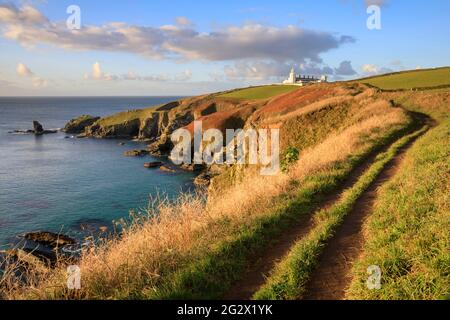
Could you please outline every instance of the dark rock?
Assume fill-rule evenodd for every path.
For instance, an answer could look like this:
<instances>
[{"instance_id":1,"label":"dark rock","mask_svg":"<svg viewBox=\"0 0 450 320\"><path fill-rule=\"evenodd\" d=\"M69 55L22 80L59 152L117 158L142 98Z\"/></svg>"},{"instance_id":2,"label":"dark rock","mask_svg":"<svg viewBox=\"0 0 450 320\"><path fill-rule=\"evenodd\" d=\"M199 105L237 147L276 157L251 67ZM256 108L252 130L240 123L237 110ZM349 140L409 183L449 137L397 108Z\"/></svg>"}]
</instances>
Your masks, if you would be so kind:
<instances>
[{"instance_id":1,"label":"dark rock","mask_svg":"<svg viewBox=\"0 0 450 320\"><path fill-rule=\"evenodd\" d=\"M176 170L171 168L167 166L164 166L164 165L159 168L159 169L164 172L172 173L176 172Z\"/></svg>"},{"instance_id":2,"label":"dark rock","mask_svg":"<svg viewBox=\"0 0 450 320\"><path fill-rule=\"evenodd\" d=\"M64 132L69 133L79 134L84 132L86 128L92 125L98 120L101 118L99 117L95 117L88 115L83 115L79 117L71 120L66 124L63 130Z\"/></svg>"},{"instance_id":3,"label":"dark rock","mask_svg":"<svg viewBox=\"0 0 450 320\"><path fill-rule=\"evenodd\" d=\"M50 134L56 133L59 131L57 130L44 130L43 126L37 121L33 121L33 129L27 130L17 130L11 131L8 133L19 134L33 134L37 135Z\"/></svg>"},{"instance_id":4,"label":"dark rock","mask_svg":"<svg viewBox=\"0 0 450 320\"><path fill-rule=\"evenodd\" d=\"M37 135L43 134L44 132L43 126L37 121L33 121L33 132Z\"/></svg>"},{"instance_id":5,"label":"dark rock","mask_svg":"<svg viewBox=\"0 0 450 320\"><path fill-rule=\"evenodd\" d=\"M205 187L209 186L211 182L211 178L212 178L208 173L204 172L197 176L194 180L194 184L197 186Z\"/></svg>"},{"instance_id":6,"label":"dark rock","mask_svg":"<svg viewBox=\"0 0 450 320\"><path fill-rule=\"evenodd\" d=\"M125 156L130 157L141 157L149 154L149 151L147 150L142 149L140 150L135 150L125 151L124 154Z\"/></svg>"},{"instance_id":7,"label":"dark rock","mask_svg":"<svg viewBox=\"0 0 450 320\"><path fill-rule=\"evenodd\" d=\"M75 240L65 235L44 231L40 231L38 232L33 232L25 234L23 237L28 240L31 240L37 243L54 248L61 247L67 245L72 245L76 243Z\"/></svg>"},{"instance_id":8,"label":"dark rock","mask_svg":"<svg viewBox=\"0 0 450 320\"><path fill-rule=\"evenodd\" d=\"M181 167L181 169L188 171L198 172L203 170L207 167L203 164L183 164L179 167Z\"/></svg>"},{"instance_id":9,"label":"dark rock","mask_svg":"<svg viewBox=\"0 0 450 320\"><path fill-rule=\"evenodd\" d=\"M37 259L38 257L31 256L30 254L23 250L19 249L9 249L11 250L0 251L0 273L7 270L9 274L13 279L14 283L26 283L28 271L32 268L32 265L36 265ZM0 293L0 299L1 297L1 291Z\"/></svg>"},{"instance_id":10,"label":"dark rock","mask_svg":"<svg viewBox=\"0 0 450 320\"><path fill-rule=\"evenodd\" d=\"M154 162L149 162L144 164L144 167L147 168L157 168L162 166L163 164L162 162L156 161Z\"/></svg>"},{"instance_id":11,"label":"dark rock","mask_svg":"<svg viewBox=\"0 0 450 320\"><path fill-rule=\"evenodd\" d=\"M16 130L10 131L7 133L20 134L34 134L34 130L30 130L32 129L28 130Z\"/></svg>"},{"instance_id":12,"label":"dark rock","mask_svg":"<svg viewBox=\"0 0 450 320\"><path fill-rule=\"evenodd\" d=\"M41 133L44 134L54 134L58 132L58 130L45 130Z\"/></svg>"}]
</instances>

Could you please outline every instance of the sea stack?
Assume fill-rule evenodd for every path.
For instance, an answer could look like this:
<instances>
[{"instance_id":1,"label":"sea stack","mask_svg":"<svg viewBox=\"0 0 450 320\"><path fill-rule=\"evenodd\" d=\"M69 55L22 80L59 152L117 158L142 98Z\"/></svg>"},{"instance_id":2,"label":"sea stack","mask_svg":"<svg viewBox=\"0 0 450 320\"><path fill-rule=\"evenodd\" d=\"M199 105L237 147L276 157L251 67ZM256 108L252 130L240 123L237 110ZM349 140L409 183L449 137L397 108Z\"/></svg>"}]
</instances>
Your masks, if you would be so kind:
<instances>
[{"instance_id":1,"label":"sea stack","mask_svg":"<svg viewBox=\"0 0 450 320\"><path fill-rule=\"evenodd\" d=\"M33 128L34 134L38 135L42 135L44 132L43 126L37 121L33 121Z\"/></svg>"}]
</instances>

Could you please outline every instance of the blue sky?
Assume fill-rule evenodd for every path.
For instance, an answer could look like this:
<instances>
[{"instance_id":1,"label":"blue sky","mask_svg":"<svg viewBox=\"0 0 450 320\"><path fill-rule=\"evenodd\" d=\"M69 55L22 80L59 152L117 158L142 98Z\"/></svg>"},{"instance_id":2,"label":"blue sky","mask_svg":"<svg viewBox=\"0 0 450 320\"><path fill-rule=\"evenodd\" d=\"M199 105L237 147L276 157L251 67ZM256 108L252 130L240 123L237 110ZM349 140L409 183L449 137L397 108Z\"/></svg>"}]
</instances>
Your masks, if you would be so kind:
<instances>
[{"instance_id":1,"label":"blue sky","mask_svg":"<svg viewBox=\"0 0 450 320\"><path fill-rule=\"evenodd\" d=\"M237 87L281 81L293 64L299 73L320 75L327 74L330 79L347 79L391 71L449 65L450 2L446 0L420 1L397 0L255 1L144 1L139 0L117 1L60 1L22 1L0 1L0 95L192 95ZM71 31L65 25L67 7L74 4L81 8L81 30ZM369 30L365 24L369 16L365 9L373 3L381 7L381 30Z\"/></svg>"}]
</instances>

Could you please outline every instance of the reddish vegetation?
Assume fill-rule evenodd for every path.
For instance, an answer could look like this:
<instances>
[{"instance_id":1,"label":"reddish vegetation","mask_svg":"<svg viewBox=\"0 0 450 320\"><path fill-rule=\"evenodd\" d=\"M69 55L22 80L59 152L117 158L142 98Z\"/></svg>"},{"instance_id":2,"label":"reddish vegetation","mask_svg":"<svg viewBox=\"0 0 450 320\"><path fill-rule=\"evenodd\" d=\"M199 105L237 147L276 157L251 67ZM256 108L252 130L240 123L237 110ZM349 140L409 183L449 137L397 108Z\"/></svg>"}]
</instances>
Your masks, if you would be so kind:
<instances>
[{"instance_id":1,"label":"reddish vegetation","mask_svg":"<svg viewBox=\"0 0 450 320\"><path fill-rule=\"evenodd\" d=\"M255 110L255 107L251 105L246 105L239 107L235 107L235 109L225 110L227 111L221 111L199 117L196 121L202 121L202 126L203 130L206 130L212 128L221 130L224 134L226 129L234 129L243 128L246 121L252 114ZM192 133L194 132L194 122L191 122L188 126L184 127Z\"/></svg>"},{"instance_id":2,"label":"reddish vegetation","mask_svg":"<svg viewBox=\"0 0 450 320\"><path fill-rule=\"evenodd\" d=\"M317 86L311 86L305 87L283 95L277 97L273 99L255 113L255 119L268 114L284 114L322 99L330 96L337 93L333 87L329 86L325 87L326 86L315 85Z\"/></svg>"}]
</instances>

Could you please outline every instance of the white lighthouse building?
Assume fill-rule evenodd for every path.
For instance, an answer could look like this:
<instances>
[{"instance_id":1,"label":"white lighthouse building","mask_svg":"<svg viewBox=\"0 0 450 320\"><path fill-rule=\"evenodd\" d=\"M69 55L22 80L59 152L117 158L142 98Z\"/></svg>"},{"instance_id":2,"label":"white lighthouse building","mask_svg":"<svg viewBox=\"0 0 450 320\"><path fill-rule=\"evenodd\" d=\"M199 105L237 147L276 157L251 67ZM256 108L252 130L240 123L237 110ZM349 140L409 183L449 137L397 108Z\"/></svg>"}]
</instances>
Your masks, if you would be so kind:
<instances>
[{"instance_id":1,"label":"white lighthouse building","mask_svg":"<svg viewBox=\"0 0 450 320\"><path fill-rule=\"evenodd\" d=\"M282 84L291 85L297 85L301 86L313 83L316 83L327 82L327 76L323 75L319 78L317 78L313 76L299 75L297 76L293 67L291 70L288 78L282 82Z\"/></svg>"}]
</instances>

